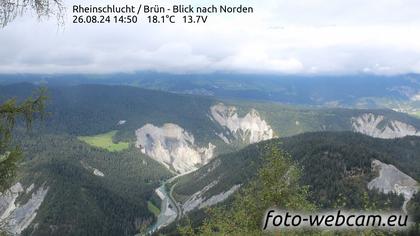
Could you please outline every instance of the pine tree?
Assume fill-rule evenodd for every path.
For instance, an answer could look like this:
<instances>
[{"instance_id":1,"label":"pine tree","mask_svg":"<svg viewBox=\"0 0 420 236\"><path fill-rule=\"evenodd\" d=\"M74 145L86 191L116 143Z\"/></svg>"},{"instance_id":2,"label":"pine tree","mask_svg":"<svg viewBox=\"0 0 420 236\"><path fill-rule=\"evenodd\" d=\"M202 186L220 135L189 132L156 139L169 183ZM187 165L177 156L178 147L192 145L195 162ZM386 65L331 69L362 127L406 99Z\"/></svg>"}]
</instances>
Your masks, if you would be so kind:
<instances>
[{"instance_id":1,"label":"pine tree","mask_svg":"<svg viewBox=\"0 0 420 236\"><path fill-rule=\"evenodd\" d=\"M289 155L280 150L276 147L268 146L265 152L264 164L258 173L257 178L243 188L236 194L232 204L228 207L220 207L209 210L209 216L199 230L199 235L259 235L263 234L261 224L265 211L270 208L306 211L315 210L315 206L308 201L308 188L300 186L299 181L301 170L294 164ZM191 229L186 229L184 226L180 232L191 232Z\"/></svg>"},{"instance_id":2,"label":"pine tree","mask_svg":"<svg viewBox=\"0 0 420 236\"><path fill-rule=\"evenodd\" d=\"M22 153L19 147L12 144L13 138L13 129L17 121L21 117L25 121L28 130L30 129L34 118L38 117L42 118L44 114L45 102L47 98L45 89L41 89L36 96L36 98L31 97L18 104L17 99L10 99L1 104L0 105L0 193L3 192L10 187L17 168L18 161L21 159Z\"/></svg>"}]
</instances>

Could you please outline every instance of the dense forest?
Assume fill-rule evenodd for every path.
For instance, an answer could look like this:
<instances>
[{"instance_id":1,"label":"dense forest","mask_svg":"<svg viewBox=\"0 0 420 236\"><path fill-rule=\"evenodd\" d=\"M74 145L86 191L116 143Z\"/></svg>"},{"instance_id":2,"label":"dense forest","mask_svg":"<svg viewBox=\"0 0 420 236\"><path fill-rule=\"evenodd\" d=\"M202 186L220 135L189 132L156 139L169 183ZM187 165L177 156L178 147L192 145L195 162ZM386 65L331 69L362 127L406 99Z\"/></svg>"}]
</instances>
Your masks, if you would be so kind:
<instances>
[{"instance_id":1,"label":"dense forest","mask_svg":"<svg viewBox=\"0 0 420 236\"><path fill-rule=\"evenodd\" d=\"M183 220L184 225L180 226L177 230L182 235L210 235L214 234L221 235L262 235L267 234L261 231L260 220L268 208L286 209L293 211L313 211L317 207L309 201L309 192L307 186L302 186L299 182L301 171L294 163L290 156L273 146L266 146L263 151L263 160L261 168L258 169L256 176L239 191L231 202L220 207L209 210L203 224L196 231L192 226L190 220L187 218Z\"/></svg>"},{"instance_id":2,"label":"dense forest","mask_svg":"<svg viewBox=\"0 0 420 236\"><path fill-rule=\"evenodd\" d=\"M309 185L313 193L311 198L323 208L329 208L334 207L339 199L348 207L356 209L362 207L361 199L366 193L373 203L375 198L395 199L390 202L388 207L395 208L401 204L401 198L367 191L367 184L376 174L371 172L371 160L376 159L386 162L395 159L391 162L416 178L415 172L417 164L415 153L419 152L417 145L412 146L412 142L420 142L419 138L413 137L408 137L397 141L376 139L359 134L347 132L322 132L320 133L309 133L282 139L277 139L250 146L236 153L222 155L198 171L181 178L175 189L175 195L180 201L185 200L185 196L189 196L205 186L215 179L220 178L222 184L218 184L205 194L211 195L220 192L230 186L246 182L255 175L262 162L262 154L263 145L269 144L274 145L288 152L292 157L303 169L301 181L303 185ZM389 142L400 142L400 145L389 145ZM191 185L190 181L194 181L195 185ZM404 149L403 153L398 151ZM383 150L382 147L389 147ZM213 169L208 173L208 169Z\"/></svg>"},{"instance_id":3,"label":"dense forest","mask_svg":"<svg viewBox=\"0 0 420 236\"><path fill-rule=\"evenodd\" d=\"M299 185L308 187L307 200L313 204L317 209L380 210L400 211L404 198L395 194L384 194L367 188L367 183L378 175L371 169L371 162L376 159L394 165L405 173L410 173L416 180L420 179L418 174L420 138L416 137L409 137L392 140L381 140L350 132L319 132L317 133L308 133L287 138L272 140L250 146L236 153L226 154L215 160L196 172L181 178L175 188L175 197L180 201L185 201L186 197L206 186L215 179L219 179L219 183L204 195L209 196L225 191L234 185L245 184L245 190L241 190L235 194L233 198L221 204L222 209L234 206L236 201L240 201L252 182L257 178L266 161L265 146L273 146L288 153L300 171ZM207 226L202 222L212 221L213 215L205 212L214 211L211 207L210 210L197 210L189 214L188 221L184 219L183 223L187 223L197 230ZM418 222L417 216L418 196L411 201L410 211ZM165 230L166 233L173 233L177 229L173 226ZM191 181L197 184L192 185ZM272 204L277 204L273 200Z\"/></svg>"},{"instance_id":4,"label":"dense forest","mask_svg":"<svg viewBox=\"0 0 420 236\"><path fill-rule=\"evenodd\" d=\"M30 137L17 136L25 154L25 159L19 169L19 179L24 186L28 186L33 183L37 186L46 186L50 189L39 210L33 225L36 225L36 231L30 227L23 234L33 235L131 235L140 230L144 230L155 220L155 216L149 211L147 201L154 199L154 190L159 186L161 181L173 175L168 170L156 162L140 153L138 149L133 148L120 152L109 152L103 149L92 147L71 136L59 135L38 135L34 134ZM29 192L17 200L24 203L31 193ZM101 170L103 177L94 174L93 169Z\"/></svg>"},{"instance_id":5,"label":"dense forest","mask_svg":"<svg viewBox=\"0 0 420 236\"><path fill-rule=\"evenodd\" d=\"M323 209L320 205L311 201L311 191L299 181L302 177L302 169L298 167L289 155L278 149L279 148L268 143L262 151L263 158L262 165L257 171L256 175L228 201L215 207L208 208L199 216L203 217L203 222L197 225L197 221L192 217L198 217L197 212L182 219L176 229L172 226L164 232L170 235L174 234L187 235L276 235L279 233L261 232L261 221L256 219L262 219L265 213L265 209L287 209L291 211L310 212L317 212ZM281 232L282 235L389 235L397 235L401 234L418 235L419 232L413 227L410 231L402 232L389 232L376 229L363 229L355 231L349 231L343 232L331 230L325 231L321 230L301 229ZM362 197L363 206L355 208L362 210L386 209L386 207L372 207L369 197ZM345 206L337 206L334 208L346 209L350 209ZM384 199L377 199L374 201L379 201Z\"/></svg>"},{"instance_id":6,"label":"dense forest","mask_svg":"<svg viewBox=\"0 0 420 236\"><path fill-rule=\"evenodd\" d=\"M220 127L210 120L208 116L210 107L221 100L211 97L174 94L125 86L111 86L87 84L89 85L65 86L50 86L48 91L49 101L47 105L47 111L50 115L46 121L40 124L43 132L56 133L62 133L74 135L94 135L114 130L118 121L125 120L126 124L118 129L117 137L121 139L133 139L134 131L148 122L159 126L165 123L175 123L186 129L194 135L198 144L206 144L210 141L223 149L228 148L215 134L223 131ZM305 132L322 131L344 131L351 130L351 118L367 112L371 112L378 115L383 115L388 119L395 119L412 125L420 129L420 120L406 115L388 110L323 109L317 109L304 107L265 103L237 101L225 101L226 104L237 106L240 116L254 107L274 130L277 136L282 137L290 136ZM22 100L32 93L38 86L27 83L20 83L0 86L0 102L12 97L16 97Z\"/></svg>"},{"instance_id":7,"label":"dense forest","mask_svg":"<svg viewBox=\"0 0 420 236\"><path fill-rule=\"evenodd\" d=\"M16 179L28 190L33 183L36 188L19 196L17 203L24 204L39 186L43 186L49 190L33 222L22 234L27 235L101 235L105 234L128 235L145 231L156 219L160 202L154 191L165 180L174 174L134 147L134 131L147 123L158 125L169 122L178 124L193 134L198 145L212 142L218 146L217 154L221 154L207 165L195 172L179 179L173 193L174 197L181 202L216 179L220 182L205 193L206 197L225 191L234 185L240 184L245 187L241 191L256 192L251 183L258 182L259 173L267 158L266 145L281 150L279 156L286 157L285 162L297 169L296 181L306 192L304 201L318 209L342 207L350 209L400 209L403 200L400 196L383 194L366 189L367 183L377 174L371 171L371 160L376 159L396 166L401 170L416 179L420 179L420 163L417 158L420 146L419 138L413 137L391 140L376 139L350 132L330 132L308 133L286 138L303 132L325 130L341 131L351 129L349 118L367 111L338 109L312 109L260 103L234 102L224 102L237 106L239 115L243 115L252 108L256 108L281 138L252 145L239 150L242 146L233 147L225 144L216 134L223 129L209 118L209 107L220 101L207 97L173 94L124 86L81 85L77 86L53 86L49 88L45 121L36 123L28 134L23 121L17 120L15 134L15 144L22 147L23 157ZM0 102L14 96L21 102L38 87L24 83L0 86ZM99 134L111 134L112 143L122 142L128 146L114 151L90 145L85 140ZM395 112L379 110L374 112L418 126L419 120ZM193 228L200 227L207 213L201 210L189 213ZM225 202L222 207L231 205L243 198L233 197ZM409 209L418 209L418 196L410 204ZM176 232L176 225L172 226L162 232ZM126 121L125 125L117 125L120 120Z\"/></svg>"}]
</instances>

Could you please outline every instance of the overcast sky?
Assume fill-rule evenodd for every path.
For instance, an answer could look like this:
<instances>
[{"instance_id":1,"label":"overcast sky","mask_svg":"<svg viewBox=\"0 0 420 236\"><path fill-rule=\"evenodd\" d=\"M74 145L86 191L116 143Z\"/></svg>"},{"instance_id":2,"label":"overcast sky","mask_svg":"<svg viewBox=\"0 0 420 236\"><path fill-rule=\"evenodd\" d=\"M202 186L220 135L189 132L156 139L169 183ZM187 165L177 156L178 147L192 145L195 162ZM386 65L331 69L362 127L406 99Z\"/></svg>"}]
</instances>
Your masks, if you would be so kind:
<instances>
[{"instance_id":1,"label":"overcast sky","mask_svg":"<svg viewBox=\"0 0 420 236\"><path fill-rule=\"evenodd\" d=\"M226 4L234 6L241 4L254 7L255 13L250 15L234 16L210 15L207 24L193 25L178 24L174 25L154 25L143 23L131 25L114 24L94 25L73 24L71 9L73 4L81 4L85 5L103 3L137 3L146 1L100 0L65 0L68 10L65 27L59 29L54 19L39 22L32 14L19 18L0 31L0 73L109 73L118 72L153 71L175 73L200 73L223 72L247 73L302 74L341 74L370 73L388 75L410 73L420 73L420 0L236 0L213 1L185 0L170 1L164 0L150 2L167 6L171 3L201 5L218 4Z\"/></svg>"}]
</instances>

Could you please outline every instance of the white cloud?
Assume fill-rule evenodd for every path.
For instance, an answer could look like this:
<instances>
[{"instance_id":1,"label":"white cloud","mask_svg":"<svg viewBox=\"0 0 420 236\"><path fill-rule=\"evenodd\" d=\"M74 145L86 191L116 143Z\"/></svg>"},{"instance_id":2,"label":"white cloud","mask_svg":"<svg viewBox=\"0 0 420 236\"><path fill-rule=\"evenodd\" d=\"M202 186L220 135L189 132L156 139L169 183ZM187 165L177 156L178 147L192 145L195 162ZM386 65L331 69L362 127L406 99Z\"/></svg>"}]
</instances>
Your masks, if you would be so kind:
<instances>
[{"instance_id":1,"label":"white cloud","mask_svg":"<svg viewBox=\"0 0 420 236\"><path fill-rule=\"evenodd\" d=\"M254 15L228 16L212 15L206 25L151 25L144 23L132 25L118 25L114 24L96 25L71 24L72 12L68 12L68 19L64 29L58 29L54 21L37 22L33 17L27 16L19 19L0 31L0 59L0 73L97 73L130 72L144 70L178 73L207 73L217 71L248 73L337 73L341 74L356 73L394 74L420 72L420 17L417 11L420 7L420 0L380 0L376 1L356 0L347 1L331 0L300 0L292 1L280 0L216 1L182 0L171 2L202 5L210 4L249 5L254 7L255 11ZM82 1L73 0L70 2L85 5L103 3L104 1ZM166 4L170 1L153 1L155 3ZM119 1L120 5L128 1Z\"/></svg>"}]
</instances>

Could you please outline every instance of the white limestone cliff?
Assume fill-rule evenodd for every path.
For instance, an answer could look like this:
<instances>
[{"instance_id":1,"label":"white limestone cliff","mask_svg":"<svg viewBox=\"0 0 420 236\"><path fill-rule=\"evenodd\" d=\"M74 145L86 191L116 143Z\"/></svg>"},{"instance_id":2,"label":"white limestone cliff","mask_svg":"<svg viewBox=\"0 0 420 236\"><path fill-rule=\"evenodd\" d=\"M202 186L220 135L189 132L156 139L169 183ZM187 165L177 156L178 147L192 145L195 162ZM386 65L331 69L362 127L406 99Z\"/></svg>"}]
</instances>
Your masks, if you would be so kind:
<instances>
[{"instance_id":1,"label":"white limestone cliff","mask_svg":"<svg viewBox=\"0 0 420 236\"><path fill-rule=\"evenodd\" d=\"M84 168L91 172L93 175L101 177L105 177L105 174L101 171L98 169L93 167L82 161L80 161L80 162Z\"/></svg>"},{"instance_id":2,"label":"white limestone cliff","mask_svg":"<svg viewBox=\"0 0 420 236\"><path fill-rule=\"evenodd\" d=\"M38 210L44 200L49 188L44 186L40 186L35 192L34 190L34 184L30 185L26 191L19 182L5 192L0 194L0 223L3 228L9 233L13 235L18 235L22 233L31 223L35 218ZM25 203L21 205L16 202L17 198L22 194L26 193L27 194L31 192L33 191L29 200Z\"/></svg>"},{"instance_id":3,"label":"white limestone cliff","mask_svg":"<svg viewBox=\"0 0 420 236\"><path fill-rule=\"evenodd\" d=\"M198 147L195 143L194 136L176 124L167 123L160 127L155 126L151 124L147 124L136 131L136 135L137 139L136 143L136 147L142 150L142 152L169 168L181 173L192 171L205 164L213 157L215 146L210 142L207 147Z\"/></svg>"},{"instance_id":4,"label":"white limestone cliff","mask_svg":"<svg viewBox=\"0 0 420 236\"><path fill-rule=\"evenodd\" d=\"M230 196L237 190L239 189L240 185L235 185L225 192L222 192L211 196L207 198L203 195L216 185L218 184L218 180L216 180L209 184L199 191L190 196L187 200L182 206L183 212L184 214L191 211L195 209L200 209L211 206L224 201L225 200Z\"/></svg>"},{"instance_id":5,"label":"white limestone cliff","mask_svg":"<svg viewBox=\"0 0 420 236\"><path fill-rule=\"evenodd\" d=\"M222 102L211 107L210 110L211 118L221 126L224 127L227 133L216 134L225 142L230 144L230 140L225 136L230 136L235 139L240 140L246 143L256 143L261 141L270 139L274 138L274 131L266 121L262 119L259 113L254 109L253 109L243 117L239 117L236 107L232 106L226 106Z\"/></svg>"},{"instance_id":6,"label":"white limestone cliff","mask_svg":"<svg viewBox=\"0 0 420 236\"><path fill-rule=\"evenodd\" d=\"M398 194L402 194L405 200L402 208L406 213L406 206L408 202L419 189L419 183L406 174L402 172L394 166L383 163L375 159L372 163L373 170L379 172L379 176L375 178L367 184L369 189L376 189L381 192L387 194L392 192Z\"/></svg>"},{"instance_id":7,"label":"white limestone cliff","mask_svg":"<svg viewBox=\"0 0 420 236\"><path fill-rule=\"evenodd\" d=\"M366 113L362 115L351 119L352 125L354 131L368 135L373 137L387 139L398 138L408 136L420 136L420 132L413 126L409 124L400 121L394 120L386 121L384 116L380 115L376 115L371 113Z\"/></svg>"}]
</instances>

